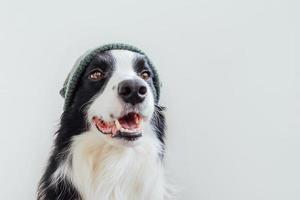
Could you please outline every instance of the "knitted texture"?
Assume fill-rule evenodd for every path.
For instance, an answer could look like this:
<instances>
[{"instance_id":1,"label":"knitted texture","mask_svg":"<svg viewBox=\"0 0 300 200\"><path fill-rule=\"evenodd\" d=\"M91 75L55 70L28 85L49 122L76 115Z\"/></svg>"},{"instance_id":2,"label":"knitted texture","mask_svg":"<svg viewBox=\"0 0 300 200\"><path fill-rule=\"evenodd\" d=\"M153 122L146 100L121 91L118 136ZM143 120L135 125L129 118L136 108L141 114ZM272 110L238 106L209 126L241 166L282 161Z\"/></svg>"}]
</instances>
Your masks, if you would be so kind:
<instances>
[{"instance_id":1,"label":"knitted texture","mask_svg":"<svg viewBox=\"0 0 300 200\"><path fill-rule=\"evenodd\" d=\"M80 78L83 74L86 68L98 53L99 53L110 50L126 50L138 53L144 55L149 65L153 72L153 83L156 90L157 94L155 97L155 102L158 103L160 95L160 85L158 75L154 66L145 53L141 50L131 45L120 43L116 43L112 44L107 44L94 49L88 52L79 59L75 64L73 68L69 74L68 75L64 83L63 87L60 91L61 96L65 98L64 106L64 110L68 109L71 105L72 104L72 100L76 92L76 88L79 80Z\"/></svg>"}]
</instances>

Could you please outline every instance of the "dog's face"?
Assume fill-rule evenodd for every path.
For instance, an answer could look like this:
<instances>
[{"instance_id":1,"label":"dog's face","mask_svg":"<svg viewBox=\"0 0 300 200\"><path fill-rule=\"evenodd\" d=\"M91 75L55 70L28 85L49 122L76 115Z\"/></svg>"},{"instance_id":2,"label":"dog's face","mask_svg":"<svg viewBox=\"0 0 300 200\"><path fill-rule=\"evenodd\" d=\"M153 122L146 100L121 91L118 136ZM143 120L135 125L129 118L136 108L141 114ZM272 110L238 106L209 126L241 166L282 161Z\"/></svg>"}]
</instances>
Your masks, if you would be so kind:
<instances>
[{"instance_id":1,"label":"dog's face","mask_svg":"<svg viewBox=\"0 0 300 200\"><path fill-rule=\"evenodd\" d=\"M96 132L108 142L119 145L136 145L140 139L145 135L145 128L150 127L151 120L155 107L155 98L157 94L154 85L154 74L146 59L143 55L133 52L125 50L111 50L97 54L87 67L82 77L79 82L80 86L77 91L74 103L76 107L84 108L87 121L92 131Z\"/></svg>"}]
</instances>

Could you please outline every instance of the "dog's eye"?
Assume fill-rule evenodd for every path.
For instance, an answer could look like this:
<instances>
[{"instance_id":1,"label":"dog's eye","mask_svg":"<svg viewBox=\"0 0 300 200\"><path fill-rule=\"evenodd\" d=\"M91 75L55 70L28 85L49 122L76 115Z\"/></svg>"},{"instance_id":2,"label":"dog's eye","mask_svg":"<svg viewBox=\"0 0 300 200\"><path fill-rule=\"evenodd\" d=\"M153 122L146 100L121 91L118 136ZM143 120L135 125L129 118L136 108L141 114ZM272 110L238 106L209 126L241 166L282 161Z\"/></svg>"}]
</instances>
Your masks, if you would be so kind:
<instances>
[{"instance_id":1,"label":"dog's eye","mask_svg":"<svg viewBox=\"0 0 300 200\"><path fill-rule=\"evenodd\" d=\"M89 79L94 81L98 81L104 78L104 73L98 69L94 69L96 70L92 70L89 75Z\"/></svg>"},{"instance_id":2,"label":"dog's eye","mask_svg":"<svg viewBox=\"0 0 300 200\"><path fill-rule=\"evenodd\" d=\"M148 80L151 76L151 75L150 71L146 70L145 70L141 72L140 77L145 80Z\"/></svg>"}]
</instances>

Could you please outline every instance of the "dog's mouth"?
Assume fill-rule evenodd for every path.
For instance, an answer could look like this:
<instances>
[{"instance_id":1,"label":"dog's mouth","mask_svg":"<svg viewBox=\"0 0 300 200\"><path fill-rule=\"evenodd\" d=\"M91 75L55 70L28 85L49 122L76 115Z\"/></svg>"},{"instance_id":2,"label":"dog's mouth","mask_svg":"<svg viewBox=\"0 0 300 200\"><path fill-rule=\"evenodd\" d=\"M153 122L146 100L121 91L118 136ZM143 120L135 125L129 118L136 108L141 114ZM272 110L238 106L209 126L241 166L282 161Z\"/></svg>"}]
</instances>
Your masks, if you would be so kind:
<instances>
[{"instance_id":1,"label":"dog's mouth","mask_svg":"<svg viewBox=\"0 0 300 200\"><path fill-rule=\"evenodd\" d=\"M102 133L106 135L109 135L114 138L119 138L124 139L130 141L134 141L141 137L142 135L142 130L141 126L143 119L143 118L139 113L131 112L130 112L118 118L111 122L104 121L104 120L99 117L95 116L94 116L92 120L98 130Z\"/></svg>"}]
</instances>

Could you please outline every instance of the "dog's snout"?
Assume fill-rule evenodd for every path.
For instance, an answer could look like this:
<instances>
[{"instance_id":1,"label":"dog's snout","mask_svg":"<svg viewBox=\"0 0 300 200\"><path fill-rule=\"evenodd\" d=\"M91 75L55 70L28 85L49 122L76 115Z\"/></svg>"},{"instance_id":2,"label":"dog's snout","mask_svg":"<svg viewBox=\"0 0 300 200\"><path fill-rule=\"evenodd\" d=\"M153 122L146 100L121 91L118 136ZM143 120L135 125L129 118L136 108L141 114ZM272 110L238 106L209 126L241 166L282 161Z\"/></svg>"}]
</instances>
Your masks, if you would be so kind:
<instances>
[{"instance_id":1,"label":"dog's snout","mask_svg":"<svg viewBox=\"0 0 300 200\"><path fill-rule=\"evenodd\" d=\"M129 103L133 105L143 102L145 98L147 95L147 89L146 85L142 81L137 79L132 79L134 80L125 80L118 84L118 91L119 95L123 100L124 102Z\"/></svg>"}]
</instances>

